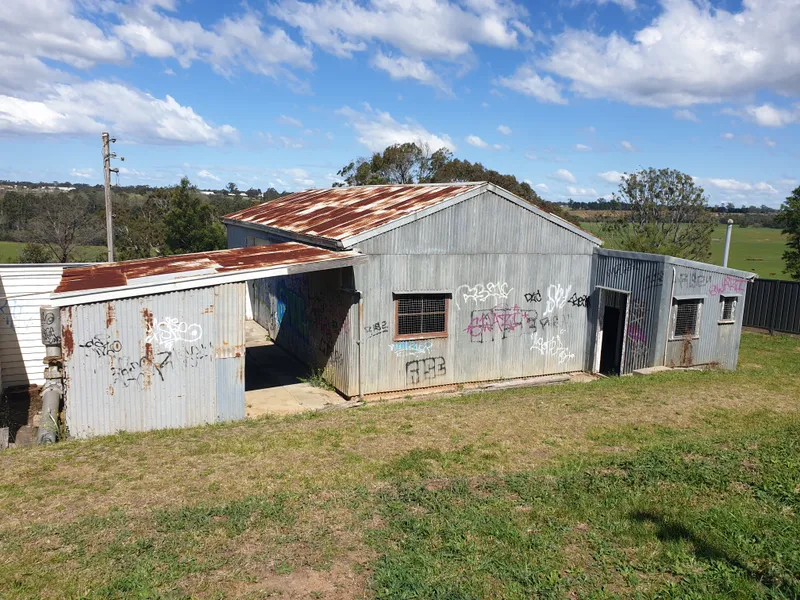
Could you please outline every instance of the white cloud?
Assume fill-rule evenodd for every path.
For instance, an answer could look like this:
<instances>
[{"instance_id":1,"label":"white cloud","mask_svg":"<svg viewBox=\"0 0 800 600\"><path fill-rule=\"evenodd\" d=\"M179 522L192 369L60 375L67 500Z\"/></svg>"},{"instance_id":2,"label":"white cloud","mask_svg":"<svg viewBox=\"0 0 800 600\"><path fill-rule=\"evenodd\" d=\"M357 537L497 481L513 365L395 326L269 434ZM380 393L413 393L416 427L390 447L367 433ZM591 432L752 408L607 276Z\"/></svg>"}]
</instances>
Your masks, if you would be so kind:
<instances>
[{"instance_id":1,"label":"white cloud","mask_svg":"<svg viewBox=\"0 0 800 600\"><path fill-rule=\"evenodd\" d=\"M796 105L794 110L789 110L777 108L769 104L764 104L760 106L747 106L743 114L749 119L764 127L782 127L796 122L800 122L800 104Z\"/></svg>"},{"instance_id":2,"label":"white cloud","mask_svg":"<svg viewBox=\"0 0 800 600\"><path fill-rule=\"evenodd\" d=\"M626 10L635 10L637 6L636 0L596 0L597 4L603 5L611 3L615 4Z\"/></svg>"},{"instance_id":3,"label":"white cloud","mask_svg":"<svg viewBox=\"0 0 800 600\"><path fill-rule=\"evenodd\" d=\"M770 184L762 181L754 184L739 181L732 179L721 179L712 178L705 180L711 185L721 190L737 192L748 192L752 191L763 192L771 194L776 194L777 190Z\"/></svg>"},{"instance_id":4,"label":"white cloud","mask_svg":"<svg viewBox=\"0 0 800 600\"><path fill-rule=\"evenodd\" d=\"M311 178L309 173L305 169L299 168L287 168L285 169L281 169L280 172L292 178L295 185L303 187L309 187L315 185L315 180ZM285 185L279 178L278 181Z\"/></svg>"},{"instance_id":5,"label":"white cloud","mask_svg":"<svg viewBox=\"0 0 800 600\"><path fill-rule=\"evenodd\" d=\"M291 126L301 128L303 127L303 123L299 120L295 118L282 114L277 120L276 122L281 125Z\"/></svg>"},{"instance_id":6,"label":"white cloud","mask_svg":"<svg viewBox=\"0 0 800 600\"><path fill-rule=\"evenodd\" d=\"M388 73L391 78L395 80L412 79L424 85L428 85L437 89L448 95L452 95L452 91L441 79L423 60L411 58L404 56L388 56L379 51L372 59L373 66Z\"/></svg>"},{"instance_id":7,"label":"white cloud","mask_svg":"<svg viewBox=\"0 0 800 600\"><path fill-rule=\"evenodd\" d=\"M596 190L593 188L580 188L572 186L567 186L567 190L570 195L578 197L590 197L597 198L598 195Z\"/></svg>"},{"instance_id":8,"label":"white cloud","mask_svg":"<svg viewBox=\"0 0 800 600\"><path fill-rule=\"evenodd\" d=\"M585 152L591 151L591 147L587 145L579 143L575 145L575 150Z\"/></svg>"},{"instance_id":9,"label":"white cloud","mask_svg":"<svg viewBox=\"0 0 800 600\"><path fill-rule=\"evenodd\" d=\"M358 134L358 141L371 151L381 151L390 145L398 143L412 142L426 145L433 150L444 148L454 151L456 146L447 134L434 134L425 129L422 125L411 119L406 119L406 123L399 123L387 112L374 109L368 105L364 105L364 110L360 112L346 106L338 110L337 114L344 116Z\"/></svg>"},{"instance_id":10,"label":"white cloud","mask_svg":"<svg viewBox=\"0 0 800 600\"><path fill-rule=\"evenodd\" d=\"M788 96L800 94L800 38L797 34L800 23L800 13L796 1L744 0L741 9L731 13L715 3L687 0L663 0L659 13L652 21L629 37L613 32L605 36L569 28L554 38L551 53L537 63L538 67L571 81L570 89L575 93L594 98L610 98L636 104L664 107L687 107L694 104L746 98L760 90L769 90Z\"/></svg>"},{"instance_id":11,"label":"white cloud","mask_svg":"<svg viewBox=\"0 0 800 600\"><path fill-rule=\"evenodd\" d=\"M279 0L267 7L273 16L302 31L303 37L328 52L340 57L349 57L368 48L370 42L377 41L400 50L403 54L412 58L431 58L455 61L472 54L472 43L501 48L516 48L531 32L520 20L525 14L525 9L507 0L470 0L462 4L446 1L389 2L385 0L368 0L360 4L350 0L329 0L320 3L302 2L298 0Z\"/></svg>"},{"instance_id":12,"label":"white cloud","mask_svg":"<svg viewBox=\"0 0 800 600\"><path fill-rule=\"evenodd\" d=\"M624 149L629 152L634 152L638 151L638 148L636 147L630 142L626 140L622 140L619 145Z\"/></svg>"},{"instance_id":13,"label":"white cloud","mask_svg":"<svg viewBox=\"0 0 800 600\"><path fill-rule=\"evenodd\" d=\"M544 183L539 183L534 186L534 188L540 191L545 192L549 192L549 187Z\"/></svg>"},{"instance_id":14,"label":"white cloud","mask_svg":"<svg viewBox=\"0 0 800 600\"><path fill-rule=\"evenodd\" d=\"M495 143L496 144L492 144L492 149L497 151L507 149L508 147L507 145Z\"/></svg>"},{"instance_id":15,"label":"white cloud","mask_svg":"<svg viewBox=\"0 0 800 600\"><path fill-rule=\"evenodd\" d=\"M532 153L526 153L524 157L530 160L538 160L538 156Z\"/></svg>"},{"instance_id":16,"label":"white cloud","mask_svg":"<svg viewBox=\"0 0 800 600\"><path fill-rule=\"evenodd\" d=\"M603 172L597 174L600 178L607 182L615 184L619 183L624 174L614 170Z\"/></svg>"},{"instance_id":17,"label":"white cloud","mask_svg":"<svg viewBox=\"0 0 800 600\"><path fill-rule=\"evenodd\" d=\"M561 86L548 76L542 77L536 73L534 69L526 65L522 65L510 76L497 78L497 83L505 87L534 98L541 102L561 104L567 104L567 100L561 96Z\"/></svg>"},{"instance_id":18,"label":"white cloud","mask_svg":"<svg viewBox=\"0 0 800 600\"><path fill-rule=\"evenodd\" d=\"M501 124L497 127L497 131L505 135L511 135L512 131L510 127Z\"/></svg>"},{"instance_id":19,"label":"white cloud","mask_svg":"<svg viewBox=\"0 0 800 600\"><path fill-rule=\"evenodd\" d=\"M157 3L141 0L130 4L116 5L121 23L112 30L133 52L161 59L174 58L182 68L188 68L195 61L207 62L218 74L229 75L238 67L257 74L286 78L299 89L304 85L289 71L288 67L306 69L311 68L312 50L293 41L283 29L272 27L268 32L263 29L261 19L256 13L248 10L235 17L225 17L207 29L197 21L185 20L166 14L175 11L175 7L167 3Z\"/></svg>"},{"instance_id":20,"label":"white cloud","mask_svg":"<svg viewBox=\"0 0 800 600\"><path fill-rule=\"evenodd\" d=\"M575 177L571 172L566 169L558 169L549 176L552 178L561 181L574 184L578 182Z\"/></svg>"},{"instance_id":21,"label":"white cloud","mask_svg":"<svg viewBox=\"0 0 800 600\"><path fill-rule=\"evenodd\" d=\"M773 148L777 145L775 141L765 136L763 140L766 146Z\"/></svg>"},{"instance_id":22,"label":"white cloud","mask_svg":"<svg viewBox=\"0 0 800 600\"><path fill-rule=\"evenodd\" d=\"M218 182L221 182L221 178L215 175L207 170L204 169L197 172L197 177L203 179L210 180Z\"/></svg>"},{"instance_id":23,"label":"white cloud","mask_svg":"<svg viewBox=\"0 0 800 600\"><path fill-rule=\"evenodd\" d=\"M162 99L121 84L97 81L71 85L57 84L36 100L27 100L0 94L0 132L19 134L66 134L73 135L96 134L105 129L111 129L117 137L129 142L172 143L217 145L238 140L238 131L229 125L212 126L190 108L182 105L169 95Z\"/></svg>"},{"instance_id":24,"label":"white cloud","mask_svg":"<svg viewBox=\"0 0 800 600\"><path fill-rule=\"evenodd\" d=\"M479 137L474 135L470 135L466 137L467 143L472 146L479 148L488 148L489 144L485 141Z\"/></svg>"},{"instance_id":25,"label":"white cloud","mask_svg":"<svg viewBox=\"0 0 800 600\"><path fill-rule=\"evenodd\" d=\"M688 109L678 109L673 112L673 117L678 120L682 120L695 122L699 122L699 118L697 117L695 113Z\"/></svg>"},{"instance_id":26,"label":"white cloud","mask_svg":"<svg viewBox=\"0 0 800 600\"><path fill-rule=\"evenodd\" d=\"M723 133L721 137L726 140L732 140L736 137L735 136L734 134L730 132Z\"/></svg>"},{"instance_id":27,"label":"white cloud","mask_svg":"<svg viewBox=\"0 0 800 600\"><path fill-rule=\"evenodd\" d=\"M88 179L92 178L94 174L94 170L91 168L86 168L80 169L72 168L70 171L70 175L73 177Z\"/></svg>"}]
</instances>

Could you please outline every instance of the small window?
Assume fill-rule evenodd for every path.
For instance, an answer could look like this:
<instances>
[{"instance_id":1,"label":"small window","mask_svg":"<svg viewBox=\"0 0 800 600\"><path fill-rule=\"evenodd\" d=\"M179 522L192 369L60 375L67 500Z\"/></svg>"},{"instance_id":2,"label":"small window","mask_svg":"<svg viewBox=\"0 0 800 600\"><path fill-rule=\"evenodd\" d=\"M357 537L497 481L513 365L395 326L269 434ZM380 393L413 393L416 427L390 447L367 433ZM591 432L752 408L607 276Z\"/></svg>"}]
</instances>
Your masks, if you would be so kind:
<instances>
[{"instance_id":1,"label":"small window","mask_svg":"<svg viewBox=\"0 0 800 600\"><path fill-rule=\"evenodd\" d=\"M702 305L701 301L697 299L690 299L688 300L674 300L673 325L673 333L672 338L689 338L698 337L700 317Z\"/></svg>"},{"instance_id":2,"label":"small window","mask_svg":"<svg viewBox=\"0 0 800 600\"><path fill-rule=\"evenodd\" d=\"M736 297L723 297L721 299L721 321L726 322L735 322L735 311L738 298Z\"/></svg>"},{"instance_id":3,"label":"small window","mask_svg":"<svg viewBox=\"0 0 800 600\"><path fill-rule=\"evenodd\" d=\"M442 337L447 337L447 316L449 301L447 296L439 294L415 294L395 296L396 319L396 328L395 339Z\"/></svg>"}]
</instances>

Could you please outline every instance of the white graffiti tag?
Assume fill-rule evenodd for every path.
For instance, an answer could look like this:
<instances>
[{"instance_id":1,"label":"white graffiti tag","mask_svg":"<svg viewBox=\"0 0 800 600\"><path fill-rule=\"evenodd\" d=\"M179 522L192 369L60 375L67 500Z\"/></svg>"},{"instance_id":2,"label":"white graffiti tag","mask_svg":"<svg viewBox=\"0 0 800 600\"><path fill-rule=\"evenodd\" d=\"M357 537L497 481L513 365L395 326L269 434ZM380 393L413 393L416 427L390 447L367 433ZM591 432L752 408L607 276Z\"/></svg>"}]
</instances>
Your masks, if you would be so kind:
<instances>
[{"instance_id":1,"label":"white graffiti tag","mask_svg":"<svg viewBox=\"0 0 800 600\"><path fill-rule=\"evenodd\" d=\"M547 290L547 300L546 309L543 315L547 315L551 313L555 310L563 308L567 301L571 289L571 285L565 289L559 284L550 284Z\"/></svg>"},{"instance_id":2,"label":"white graffiti tag","mask_svg":"<svg viewBox=\"0 0 800 600\"><path fill-rule=\"evenodd\" d=\"M167 350L172 350L175 342L193 343L201 339L203 334L202 327L198 324L190 324L180 321L176 318L166 318L154 326L148 333L146 340L149 343L155 342Z\"/></svg>"},{"instance_id":3,"label":"white graffiti tag","mask_svg":"<svg viewBox=\"0 0 800 600\"><path fill-rule=\"evenodd\" d=\"M432 350L433 345L431 340L426 340L424 341L399 341L389 345L390 350L398 357L405 356L415 356L427 354Z\"/></svg>"},{"instance_id":4,"label":"white graffiti tag","mask_svg":"<svg viewBox=\"0 0 800 600\"><path fill-rule=\"evenodd\" d=\"M493 299L495 307L501 300L507 299L509 294L514 288L509 288L507 283L498 281L495 283L491 282L484 284L478 284L473 287L465 284L456 289L454 296L456 306L460 311L460 306L458 300L459 295L463 293L463 300L465 305L471 300L477 304Z\"/></svg>"},{"instance_id":5,"label":"white graffiti tag","mask_svg":"<svg viewBox=\"0 0 800 600\"><path fill-rule=\"evenodd\" d=\"M557 335L546 338L535 332L531 336L533 343L530 350L538 351L542 356L551 357L557 357L559 366L560 365L574 358L575 354L571 352L563 343L561 339L561 334L565 334L565 330L561 329Z\"/></svg>"}]
</instances>

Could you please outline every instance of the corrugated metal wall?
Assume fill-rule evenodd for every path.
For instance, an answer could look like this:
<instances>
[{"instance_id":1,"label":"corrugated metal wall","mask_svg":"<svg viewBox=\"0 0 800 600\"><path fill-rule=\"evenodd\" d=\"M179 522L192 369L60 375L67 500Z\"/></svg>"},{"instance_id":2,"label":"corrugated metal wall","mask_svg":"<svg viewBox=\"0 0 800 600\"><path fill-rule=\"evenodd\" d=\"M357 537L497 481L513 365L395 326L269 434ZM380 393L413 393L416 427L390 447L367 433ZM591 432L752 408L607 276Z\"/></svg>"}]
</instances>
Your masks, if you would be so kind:
<instances>
[{"instance_id":1,"label":"corrugated metal wall","mask_svg":"<svg viewBox=\"0 0 800 600\"><path fill-rule=\"evenodd\" d=\"M626 374L638 369L657 364L663 357L663 332L660 326L660 316L664 275L664 262L607 255L601 250L596 257L594 273L594 288L601 286L631 293L628 297L628 325L625 335L625 342L621 373ZM592 323L597 324L597 310L592 310ZM592 299L597 299L600 294L596 293ZM596 328L593 324L592 339ZM595 308L600 304L596 301Z\"/></svg>"},{"instance_id":2,"label":"corrugated metal wall","mask_svg":"<svg viewBox=\"0 0 800 600\"><path fill-rule=\"evenodd\" d=\"M758 279L748 284L747 295L747 306L744 313L743 326L759 328L788 333L800 334L800 282L769 279Z\"/></svg>"},{"instance_id":3,"label":"corrugated metal wall","mask_svg":"<svg viewBox=\"0 0 800 600\"><path fill-rule=\"evenodd\" d=\"M354 295L342 290L342 269L333 269L301 274L257 280L251 283L251 295L254 319L265 328L276 343L313 368L322 368L325 378L346 396L357 395L357 350L351 326L357 322L357 306Z\"/></svg>"},{"instance_id":4,"label":"corrugated metal wall","mask_svg":"<svg viewBox=\"0 0 800 600\"><path fill-rule=\"evenodd\" d=\"M197 425L244 417L244 333L245 283L221 286L61 308L66 390L66 412L68 429L76 437Z\"/></svg>"},{"instance_id":5,"label":"corrugated metal wall","mask_svg":"<svg viewBox=\"0 0 800 600\"><path fill-rule=\"evenodd\" d=\"M64 266L52 264L42 265L0 265L0 363L2 367L2 387L33 384L44 384L42 359L46 353L41 340L39 308L48 305L51 293L59 283Z\"/></svg>"},{"instance_id":6,"label":"corrugated metal wall","mask_svg":"<svg viewBox=\"0 0 800 600\"><path fill-rule=\"evenodd\" d=\"M354 267L356 287L364 292L363 349L365 394L460 383L494 380L584 370L589 345L587 296L590 292L592 242L488 192L477 197L361 243L357 248L371 257L368 264ZM449 292L449 337L410 342L393 340L396 325L393 293L424 292Z\"/></svg>"}]
</instances>

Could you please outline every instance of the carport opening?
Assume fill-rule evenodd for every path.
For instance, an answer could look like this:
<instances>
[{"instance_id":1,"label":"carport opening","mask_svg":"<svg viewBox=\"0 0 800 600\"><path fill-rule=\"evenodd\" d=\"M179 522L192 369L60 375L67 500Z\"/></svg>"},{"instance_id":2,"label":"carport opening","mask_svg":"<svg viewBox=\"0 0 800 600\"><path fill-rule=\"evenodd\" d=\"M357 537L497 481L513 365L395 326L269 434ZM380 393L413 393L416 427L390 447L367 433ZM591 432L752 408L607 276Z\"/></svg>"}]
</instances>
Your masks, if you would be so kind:
<instances>
[{"instance_id":1,"label":"carport opening","mask_svg":"<svg viewBox=\"0 0 800 600\"><path fill-rule=\"evenodd\" d=\"M604 375L621 375L627 314L628 294L623 292L601 289L598 316L598 337L600 341L599 358L599 372Z\"/></svg>"}]
</instances>

